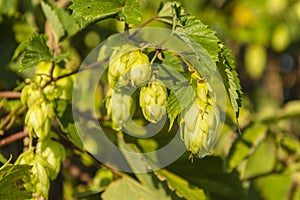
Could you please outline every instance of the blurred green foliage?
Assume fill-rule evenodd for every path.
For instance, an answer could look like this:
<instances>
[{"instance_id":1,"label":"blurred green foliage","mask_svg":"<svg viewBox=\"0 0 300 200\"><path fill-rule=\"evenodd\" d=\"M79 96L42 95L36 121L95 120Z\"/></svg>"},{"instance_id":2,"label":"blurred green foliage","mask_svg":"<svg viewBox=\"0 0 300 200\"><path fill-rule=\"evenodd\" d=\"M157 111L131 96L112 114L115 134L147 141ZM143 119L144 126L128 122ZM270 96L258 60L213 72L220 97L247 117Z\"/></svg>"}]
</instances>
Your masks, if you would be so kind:
<instances>
[{"instance_id":1,"label":"blurred green foliage","mask_svg":"<svg viewBox=\"0 0 300 200\"><path fill-rule=\"evenodd\" d=\"M235 116L228 116L223 132L212 156L195 160L192 164L187 160L188 154L184 155L171 165L166 168L170 171L158 171L154 179L158 177L164 180L168 179L172 189L179 186L175 184L181 182L185 187L174 191L184 196L189 189L187 182L196 188L196 193L212 199L252 199L265 200L300 199L300 57L300 0L294 0L181 0L187 11L215 30L217 34L230 48L235 58L238 71L244 93L244 102L239 119L241 135L232 123ZM19 73L19 59L12 59L17 46L34 32L42 33L47 32L45 25L45 16L38 0L0 0L0 90L17 90L23 80L31 75L30 71ZM99 164L88 155L77 150L73 152L69 151L61 174L51 185L50 199L86 199L99 199L99 195L108 187L103 196L111 199L115 192L122 185L133 188L142 187L136 182L142 180L134 175L118 179L116 175ZM82 30L71 38L61 43L63 47L70 50L72 59L68 61L74 66L79 66L83 58L100 42L106 39L110 35L124 30L124 24L111 18L92 25ZM143 21L153 17L160 5L159 1L141 0L142 5ZM20 143L15 142L0 149L1 162L5 161L9 154L17 155L21 152ZM15 102L0 99L0 113L1 121L5 118L6 114L17 106ZM167 187L165 183L161 183L151 195L158 196ZM22 130L22 122L16 120L15 125L9 134ZM69 1L49 1L63 7L70 5ZM143 186L140 191L144 193L150 192ZM154 21L150 26L163 26ZM108 185L117 179L117 185ZM172 198L173 192L169 194L162 194ZM131 190L133 196L137 191ZM0 139L4 138L0 133ZM162 136L161 141L166 138Z\"/></svg>"}]
</instances>

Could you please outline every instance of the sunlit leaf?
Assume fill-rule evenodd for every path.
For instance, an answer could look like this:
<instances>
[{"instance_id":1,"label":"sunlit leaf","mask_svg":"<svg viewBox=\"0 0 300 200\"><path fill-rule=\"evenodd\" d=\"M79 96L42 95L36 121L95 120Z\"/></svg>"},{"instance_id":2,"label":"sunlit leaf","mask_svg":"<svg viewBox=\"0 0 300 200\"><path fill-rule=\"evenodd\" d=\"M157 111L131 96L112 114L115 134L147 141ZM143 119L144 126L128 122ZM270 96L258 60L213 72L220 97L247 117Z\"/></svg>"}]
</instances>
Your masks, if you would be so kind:
<instances>
[{"instance_id":1,"label":"sunlit leaf","mask_svg":"<svg viewBox=\"0 0 300 200\"><path fill-rule=\"evenodd\" d=\"M53 53L48 47L46 44L47 40L48 39L46 35L38 34L34 34L29 40L29 42L26 48L21 61L20 71L34 67L39 63L43 61L48 62L52 61L53 57Z\"/></svg>"},{"instance_id":2,"label":"sunlit leaf","mask_svg":"<svg viewBox=\"0 0 300 200\"><path fill-rule=\"evenodd\" d=\"M141 20L142 15L141 10L140 0L127 0L123 9L120 15L125 17L124 21L129 24L138 24L140 23L142 19Z\"/></svg>"},{"instance_id":3,"label":"sunlit leaf","mask_svg":"<svg viewBox=\"0 0 300 200\"><path fill-rule=\"evenodd\" d=\"M196 200L207 199L207 198L203 190L197 187L192 185L186 180L164 169L154 172L158 176L161 181L166 181L171 190L174 190L178 196L187 199L192 200Z\"/></svg>"},{"instance_id":4,"label":"sunlit leaf","mask_svg":"<svg viewBox=\"0 0 300 200\"><path fill-rule=\"evenodd\" d=\"M94 0L84 0L86 1L78 0L73 0L72 2L73 4L69 7L72 11L73 10L72 14L75 20L81 29L85 27L90 24L102 19L113 16L117 14L121 11L121 6L122 8L121 2L118 0L100 0L102 1Z\"/></svg>"},{"instance_id":5,"label":"sunlit leaf","mask_svg":"<svg viewBox=\"0 0 300 200\"><path fill-rule=\"evenodd\" d=\"M234 62L233 64L233 59L230 54L230 50L221 44L222 51L220 54L220 61L218 64L219 71L223 79L223 82L225 86L225 88L229 96L230 101L233 109L236 115L236 118L238 118L242 101L242 92L240 83L237 72L236 73Z\"/></svg>"},{"instance_id":6,"label":"sunlit leaf","mask_svg":"<svg viewBox=\"0 0 300 200\"><path fill-rule=\"evenodd\" d=\"M61 37L65 36L64 35L64 31L65 32L64 28L57 15L54 9L48 4L43 1L41 1L41 6L46 17L51 25L51 27L54 33L54 36L57 42Z\"/></svg>"}]
</instances>

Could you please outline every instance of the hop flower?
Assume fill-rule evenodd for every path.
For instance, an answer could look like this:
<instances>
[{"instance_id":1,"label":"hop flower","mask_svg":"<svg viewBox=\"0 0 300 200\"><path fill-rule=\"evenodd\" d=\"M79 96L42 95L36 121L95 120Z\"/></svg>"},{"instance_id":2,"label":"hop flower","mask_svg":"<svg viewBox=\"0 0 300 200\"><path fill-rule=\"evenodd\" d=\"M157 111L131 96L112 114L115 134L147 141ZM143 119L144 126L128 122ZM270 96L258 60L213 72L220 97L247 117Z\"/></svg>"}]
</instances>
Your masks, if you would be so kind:
<instances>
[{"instance_id":1,"label":"hop flower","mask_svg":"<svg viewBox=\"0 0 300 200\"><path fill-rule=\"evenodd\" d=\"M34 105L30 107L25 117L25 123L27 126L31 135L34 136L38 136L38 138L42 140L48 136L50 132L51 126L51 122L53 118L54 114L52 104L44 102L39 102Z\"/></svg>"},{"instance_id":2,"label":"hop flower","mask_svg":"<svg viewBox=\"0 0 300 200\"><path fill-rule=\"evenodd\" d=\"M183 140L187 149L193 154L197 154L199 158L208 154L215 142L216 138L216 130L218 123L219 117L219 113L218 109L214 105L214 100L210 97L208 87L205 82L200 82L197 86L197 97L193 104L187 109L183 112L183 116L180 122L180 133Z\"/></svg>"},{"instance_id":3,"label":"hop flower","mask_svg":"<svg viewBox=\"0 0 300 200\"><path fill-rule=\"evenodd\" d=\"M148 86L144 86L141 88L140 95L140 99L139 99L143 114L145 118L149 121L153 123L157 123L166 113L167 92L166 88L162 82L158 80L153 81L155 82L150 82Z\"/></svg>"},{"instance_id":4,"label":"hop flower","mask_svg":"<svg viewBox=\"0 0 300 200\"><path fill-rule=\"evenodd\" d=\"M115 86L121 87L127 85L129 82L133 86L137 86L142 84L146 82L150 79L151 73L151 68L148 57L147 55L141 52L135 47L128 45L123 46L112 55L109 63L108 74L108 81L111 88L115 88ZM125 52L126 48L130 50L129 52Z\"/></svg>"},{"instance_id":5,"label":"hop flower","mask_svg":"<svg viewBox=\"0 0 300 200\"><path fill-rule=\"evenodd\" d=\"M138 51L134 51L129 54L129 59L128 64L130 69L129 76L130 82L132 86L138 86L146 82L150 79L151 73L151 69L148 57L147 55Z\"/></svg>"},{"instance_id":6,"label":"hop flower","mask_svg":"<svg viewBox=\"0 0 300 200\"><path fill-rule=\"evenodd\" d=\"M108 93L106 103L107 115L111 117L112 121L112 128L117 131L121 130L124 125L129 118L130 118L130 114L133 108L133 102L132 97L124 92L120 91L116 91L112 89L110 89Z\"/></svg>"}]
</instances>

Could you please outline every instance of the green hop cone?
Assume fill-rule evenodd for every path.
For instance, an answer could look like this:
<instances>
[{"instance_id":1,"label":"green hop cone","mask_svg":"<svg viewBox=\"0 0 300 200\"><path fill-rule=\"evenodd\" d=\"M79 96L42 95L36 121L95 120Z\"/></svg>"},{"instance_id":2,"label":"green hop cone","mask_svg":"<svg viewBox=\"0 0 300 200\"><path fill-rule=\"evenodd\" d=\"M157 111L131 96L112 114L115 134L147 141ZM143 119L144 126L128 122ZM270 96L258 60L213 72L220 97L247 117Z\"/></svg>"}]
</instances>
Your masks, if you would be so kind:
<instances>
[{"instance_id":1,"label":"green hop cone","mask_svg":"<svg viewBox=\"0 0 300 200\"><path fill-rule=\"evenodd\" d=\"M112 123L112 128L117 131L120 131L127 121L131 116L131 113L133 109L133 100L131 96L127 94L123 91L116 91L112 89L110 89L108 93L106 103L107 115L111 117Z\"/></svg>"},{"instance_id":2,"label":"green hop cone","mask_svg":"<svg viewBox=\"0 0 300 200\"><path fill-rule=\"evenodd\" d=\"M197 97L193 104L183 112L183 115L180 122L180 130L181 136L188 150L193 154L199 157L203 157L209 153L215 142L217 138L216 133L219 117L219 112L208 92L209 90L207 83L203 82L199 82L197 86Z\"/></svg>"},{"instance_id":3,"label":"green hop cone","mask_svg":"<svg viewBox=\"0 0 300 200\"><path fill-rule=\"evenodd\" d=\"M124 45L114 53L111 55L109 63L108 72L108 81L111 88L115 88L116 86L121 87L126 85L130 83L133 86L137 86L142 84L146 82L150 79L151 73L151 68L149 60L147 55L139 51L136 47L128 45Z\"/></svg>"},{"instance_id":4,"label":"green hop cone","mask_svg":"<svg viewBox=\"0 0 300 200\"><path fill-rule=\"evenodd\" d=\"M29 108L28 112L26 114L25 119L25 123L27 126L31 135L32 136L36 136L41 139L41 140L45 138L49 135L51 128L51 123L53 116L54 118L54 113L53 108L51 103L41 102L42 103L37 103Z\"/></svg>"},{"instance_id":5,"label":"green hop cone","mask_svg":"<svg viewBox=\"0 0 300 200\"><path fill-rule=\"evenodd\" d=\"M149 121L153 123L157 123L166 113L167 94L167 90L165 86L161 81L157 80L154 80L156 81L150 83L146 86L144 86L141 88L139 101L144 117Z\"/></svg>"},{"instance_id":6,"label":"green hop cone","mask_svg":"<svg viewBox=\"0 0 300 200\"><path fill-rule=\"evenodd\" d=\"M129 79L132 86L137 86L141 85L149 80L151 76L151 68L148 57L146 54L142 53L139 51L131 51L129 55L129 59L128 64L130 68L129 74L126 75L129 76Z\"/></svg>"},{"instance_id":7,"label":"green hop cone","mask_svg":"<svg viewBox=\"0 0 300 200\"><path fill-rule=\"evenodd\" d=\"M58 142L50 138L48 139L37 143L37 147L36 152L39 155L43 158L44 162L41 163L47 171L48 175L51 180L54 180L57 176L60 170L61 164L61 162L65 159L65 155L66 153L64 147Z\"/></svg>"}]
</instances>

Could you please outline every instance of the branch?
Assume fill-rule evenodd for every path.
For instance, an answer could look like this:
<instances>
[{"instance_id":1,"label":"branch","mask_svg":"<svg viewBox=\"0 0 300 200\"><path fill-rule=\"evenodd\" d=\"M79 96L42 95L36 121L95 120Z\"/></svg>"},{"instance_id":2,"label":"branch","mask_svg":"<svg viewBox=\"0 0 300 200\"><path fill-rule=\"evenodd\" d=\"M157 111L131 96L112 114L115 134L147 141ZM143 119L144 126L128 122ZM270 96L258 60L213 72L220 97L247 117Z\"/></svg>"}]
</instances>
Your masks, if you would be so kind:
<instances>
[{"instance_id":1,"label":"branch","mask_svg":"<svg viewBox=\"0 0 300 200\"><path fill-rule=\"evenodd\" d=\"M19 106L18 106L6 116L3 120L2 122L1 120L0 126L0 130L2 130L6 125L7 124L8 124L10 120L23 106L21 103Z\"/></svg>"},{"instance_id":2,"label":"branch","mask_svg":"<svg viewBox=\"0 0 300 200\"><path fill-rule=\"evenodd\" d=\"M24 131L26 130L15 133L14 134L7 137L1 140L0 141L0 147L2 147L6 145L16 141L25 137L28 136L28 131Z\"/></svg>"},{"instance_id":3,"label":"branch","mask_svg":"<svg viewBox=\"0 0 300 200\"><path fill-rule=\"evenodd\" d=\"M21 97L21 93L19 92L7 91L3 91L1 92L0 93L0 98L12 98L10 99L16 98L20 98Z\"/></svg>"}]
</instances>

